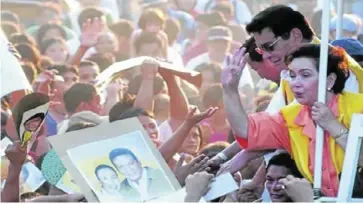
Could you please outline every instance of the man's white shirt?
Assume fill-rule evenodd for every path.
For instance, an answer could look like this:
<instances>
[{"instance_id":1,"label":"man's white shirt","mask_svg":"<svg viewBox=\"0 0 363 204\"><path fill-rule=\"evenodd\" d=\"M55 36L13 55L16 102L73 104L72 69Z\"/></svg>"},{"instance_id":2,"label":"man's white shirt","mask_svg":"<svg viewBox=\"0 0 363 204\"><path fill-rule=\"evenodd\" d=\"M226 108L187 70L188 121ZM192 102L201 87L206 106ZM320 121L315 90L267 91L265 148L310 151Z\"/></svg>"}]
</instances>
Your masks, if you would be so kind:
<instances>
[{"instance_id":1,"label":"man's white shirt","mask_svg":"<svg viewBox=\"0 0 363 204\"><path fill-rule=\"evenodd\" d=\"M135 182L128 179L127 180L131 187L136 189L139 193L142 201L147 201L148 199L148 184L149 186L148 172L146 168L143 168L143 172L141 177L138 183Z\"/></svg>"}]
</instances>

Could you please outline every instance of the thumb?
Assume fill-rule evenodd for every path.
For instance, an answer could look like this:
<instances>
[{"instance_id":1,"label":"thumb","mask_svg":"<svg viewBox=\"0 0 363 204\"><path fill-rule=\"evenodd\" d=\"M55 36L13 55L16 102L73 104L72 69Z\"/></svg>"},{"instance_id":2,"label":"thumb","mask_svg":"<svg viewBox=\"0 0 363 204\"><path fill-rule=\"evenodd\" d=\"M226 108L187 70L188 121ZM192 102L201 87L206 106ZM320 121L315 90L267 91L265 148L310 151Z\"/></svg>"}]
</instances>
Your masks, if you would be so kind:
<instances>
[{"instance_id":1,"label":"thumb","mask_svg":"<svg viewBox=\"0 0 363 204\"><path fill-rule=\"evenodd\" d=\"M176 165L174 169L175 170L176 170L183 165L183 164L185 160L185 155L183 154L181 154L181 156Z\"/></svg>"}]
</instances>

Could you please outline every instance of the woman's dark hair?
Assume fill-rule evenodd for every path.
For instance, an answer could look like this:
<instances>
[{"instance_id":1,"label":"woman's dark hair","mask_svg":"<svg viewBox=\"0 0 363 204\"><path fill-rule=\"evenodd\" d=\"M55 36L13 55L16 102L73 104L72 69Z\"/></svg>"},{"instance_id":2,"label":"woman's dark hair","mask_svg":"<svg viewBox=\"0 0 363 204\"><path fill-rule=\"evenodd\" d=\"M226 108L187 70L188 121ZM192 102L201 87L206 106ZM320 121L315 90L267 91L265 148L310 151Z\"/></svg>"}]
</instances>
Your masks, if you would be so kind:
<instances>
[{"instance_id":1,"label":"woman's dark hair","mask_svg":"<svg viewBox=\"0 0 363 204\"><path fill-rule=\"evenodd\" d=\"M113 53L94 53L88 58L86 59L89 61L95 62L98 66L100 70L100 72L102 72L108 68L110 66L116 62L116 59Z\"/></svg>"},{"instance_id":2,"label":"woman's dark hair","mask_svg":"<svg viewBox=\"0 0 363 204\"><path fill-rule=\"evenodd\" d=\"M165 26L165 22L166 20L164 15L161 10L153 8L149 8L142 12L142 13L139 19L138 25L141 29L145 30L146 27L148 23L152 22L161 23L159 24L163 27Z\"/></svg>"},{"instance_id":3,"label":"woman's dark hair","mask_svg":"<svg viewBox=\"0 0 363 204\"><path fill-rule=\"evenodd\" d=\"M44 55L48 48L52 45L56 43L64 43L62 44L66 45L66 41L64 39L60 38L51 38L41 42L39 48L42 55Z\"/></svg>"},{"instance_id":4,"label":"woman's dark hair","mask_svg":"<svg viewBox=\"0 0 363 204\"><path fill-rule=\"evenodd\" d=\"M156 43L162 50L163 48L164 42L161 36L161 35L156 34L145 31L142 31L139 36L137 36L134 42L134 46L136 54L138 54L139 53L142 46L142 45L147 44L151 44Z\"/></svg>"},{"instance_id":5,"label":"woman's dark hair","mask_svg":"<svg viewBox=\"0 0 363 204\"><path fill-rule=\"evenodd\" d=\"M347 54L342 50L344 49L332 46L329 46L328 62L327 71L327 76L332 73L336 74L337 78L336 77L335 83L332 88L332 91L336 94L340 93L343 91L346 81L349 76L348 68L346 63ZM319 70L320 47L320 45L315 44L307 44L303 45L290 55L286 57L286 63L289 64L291 63L293 59L300 58L310 58L314 59L318 72Z\"/></svg>"},{"instance_id":6,"label":"woman's dark hair","mask_svg":"<svg viewBox=\"0 0 363 204\"><path fill-rule=\"evenodd\" d=\"M19 26L11 22L8 22L4 21L6 22L1 22L1 28L6 37L9 39L11 35L16 34L14 33L19 33L20 31L20 30Z\"/></svg>"},{"instance_id":7,"label":"woman's dark hair","mask_svg":"<svg viewBox=\"0 0 363 204\"><path fill-rule=\"evenodd\" d=\"M113 171L117 176L117 174L116 170L112 167L108 165L102 164L100 165L98 165L95 169L95 174L98 180L99 179L100 179L98 175L98 171L100 171L102 169L109 169Z\"/></svg>"},{"instance_id":8,"label":"woman's dark hair","mask_svg":"<svg viewBox=\"0 0 363 204\"><path fill-rule=\"evenodd\" d=\"M133 105L136 98L135 95L125 94L126 98L125 96L121 101L117 103L110 109L109 114L109 121L112 122L118 120L122 114L128 110L133 108Z\"/></svg>"},{"instance_id":9,"label":"woman's dark hair","mask_svg":"<svg viewBox=\"0 0 363 204\"><path fill-rule=\"evenodd\" d=\"M9 40L12 44L19 44L24 43L28 44L33 45L35 46L36 44L33 37L27 34L19 33L15 33L13 34L12 34Z\"/></svg>"},{"instance_id":10,"label":"woman's dark hair","mask_svg":"<svg viewBox=\"0 0 363 204\"><path fill-rule=\"evenodd\" d=\"M24 72L30 84L33 84L37 75L38 74L36 69L34 65L30 62L22 62L21 65Z\"/></svg>"},{"instance_id":11,"label":"woman's dark hair","mask_svg":"<svg viewBox=\"0 0 363 204\"><path fill-rule=\"evenodd\" d=\"M49 23L41 26L40 27L38 31L36 36L36 40L38 44L38 45L42 44L43 39L47 32L52 29L58 29L61 35L63 40L66 40L67 38L66 32L63 27L55 23Z\"/></svg>"},{"instance_id":12,"label":"woman's dark hair","mask_svg":"<svg viewBox=\"0 0 363 204\"><path fill-rule=\"evenodd\" d=\"M37 69L38 73L42 72L42 70L40 70L40 59L41 55L38 50L35 46L28 44L23 43L15 45L16 50L18 51L21 56L21 60L24 61L28 61L33 63Z\"/></svg>"},{"instance_id":13,"label":"woman's dark hair","mask_svg":"<svg viewBox=\"0 0 363 204\"><path fill-rule=\"evenodd\" d=\"M81 130L88 128L91 128L97 126L97 125L93 123L84 122L81 122L74 124L68 127L69 128L65 131L68 132L69 132Z\"/></svg>"}]
</instances>

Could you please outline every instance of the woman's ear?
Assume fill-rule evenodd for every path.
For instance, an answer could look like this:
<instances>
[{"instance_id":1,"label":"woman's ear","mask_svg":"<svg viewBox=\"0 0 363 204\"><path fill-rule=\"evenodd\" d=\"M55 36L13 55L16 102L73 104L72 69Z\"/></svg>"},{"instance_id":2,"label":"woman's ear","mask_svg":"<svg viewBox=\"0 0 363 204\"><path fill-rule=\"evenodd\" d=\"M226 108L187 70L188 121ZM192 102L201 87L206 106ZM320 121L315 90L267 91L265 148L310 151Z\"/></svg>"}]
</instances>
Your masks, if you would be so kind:
<instances>
[{"instance_id":1,"label":"woman's ear","mask_svg":"<svg viewBox=\"0 0 363 204\"><path fill-rule=\"evenodd\" d=\"M327 90L331 91L336 81L337 77L338 76L334 73L332 73L328 75L327 80L327 86L326 84Z\"/></svg>"}]
</instances>

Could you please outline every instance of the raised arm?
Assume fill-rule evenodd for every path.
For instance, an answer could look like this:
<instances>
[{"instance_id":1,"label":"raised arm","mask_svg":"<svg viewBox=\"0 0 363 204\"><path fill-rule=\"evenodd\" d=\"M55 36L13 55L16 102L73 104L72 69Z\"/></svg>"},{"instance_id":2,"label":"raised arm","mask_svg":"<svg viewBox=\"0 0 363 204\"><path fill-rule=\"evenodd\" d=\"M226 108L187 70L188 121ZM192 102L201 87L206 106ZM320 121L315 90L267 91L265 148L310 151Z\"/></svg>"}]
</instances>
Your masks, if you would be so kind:
<instances>
[{"instance_id":1,"label":"raised arm","mask_svg":"<svg viewBox=\"0 0 363 204\"><path fill-rule=\"evenodd\" d=\"M4 202L19 202L19 179L22 166L26 158L27 153L26 152L26 146L22 149L21 146L20 141L17 141L13 143L13 145L8 147L5 152L6 156L9 160L10 161L8 177L7 177L5 185L1 193L1 201Z\"/></svg>"},{"instance_id":2,"label":"raised arm","mask_svg":"<svg viewBox=\"0 0 363 204\"><path fill-rule=\"evenodd\" d=\"M218 110L215 108L211 108L206 111L202 113L196 114L196 107L189 112L185 118L184 122L182 124L175 132L172 137L162 144L159 150L163 157L167 162L177 153L181 145L187 137L191 129L196 126L200 122L205 119L210 117Z\"/></svg>"},{"instance_id":3,"label":"raised arm","mask_svg":"<svg viewBox=\"0 0 363 204\"><path fill-rule=\"evenodd\" d=\"M145 60L141 66L142 78L142 82L134 103L134 107L138 108L142 108L149 111L153 112L154 106L154 79L158 71L159 66L156 62L148 60Z\"/></svg>"},{"instance_id":4,"label":"raised arm","mask_svg":"<svg viewBox=\"0 0 363 204\"><path fill-rule=\"evenodd\" d=\"M70 57L70 64L72 65L79 66L80 63L83 57L89 48L94 47L97 42L99 36L105 28L105 23L103 18L96 18L92 20L90 19L85 23L83 23L82 28L82 32L80 38L80 43L81 43L75 54L71 59Z\"/></svg>"},{"instance_id":5,"label":"raised arm","mask_svg":"<svg viewBox=\"0 0 363 204\"><path fill-rule=\"evenodd\" d=\"M167 85L170 98L170 117L168 120L169 124L171 127L173 132L177 130L178 127L182 124L185 117L188 113L188 108L189 104L187 98L180 85L179 86L177 82L175 76L171 74L171 72L164 69L160 69L159 72L160 74L166 82Z\"/></svg>"},{"instance_id":6,"label":"raised arm","mask_svg":"<svg viewBox=\"0 0 363 204\"><path fill-rule=\"evenodd\" d=\"M248 128L248 117L246 113L240 100L240 97L238 91L238 87L241 76L244 68L246 64L247 58L245 54L245 47L240 50L236 51L230 63L222 72L222 77L221 77L223 88L223 99L228 121L237 137L241 137L245 139L247 138Z\"/></svg>"}]
</instances>

